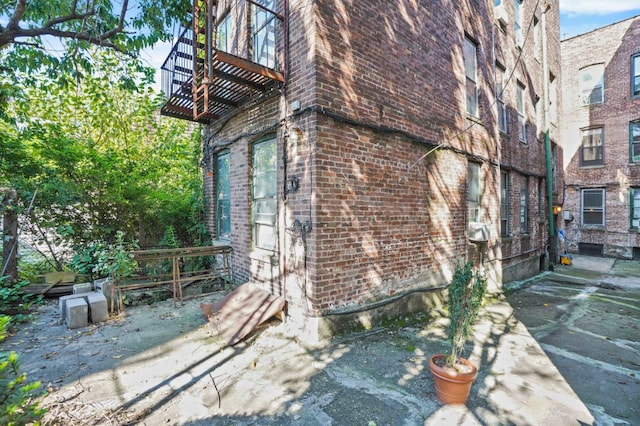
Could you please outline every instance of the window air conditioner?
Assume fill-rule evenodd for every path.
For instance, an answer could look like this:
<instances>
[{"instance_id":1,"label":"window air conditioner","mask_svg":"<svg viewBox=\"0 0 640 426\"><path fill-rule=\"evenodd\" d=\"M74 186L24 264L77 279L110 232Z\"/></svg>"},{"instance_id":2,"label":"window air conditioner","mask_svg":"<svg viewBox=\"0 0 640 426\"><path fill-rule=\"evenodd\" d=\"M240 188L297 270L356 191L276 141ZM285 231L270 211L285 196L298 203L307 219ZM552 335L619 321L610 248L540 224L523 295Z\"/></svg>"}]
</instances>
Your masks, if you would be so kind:
<instances>
[{"instance_id":1,"label":"window air conditioner","mask_svg":"<svg viewBox=\"0 0 640 426\"><path fill-rule=\"evenodd\" d=\"M473 242L484 242L488 241L490 234L488 225L486 224L475 222L470 222L468 229L469 240Z\"/></svg>"}]
</instances>

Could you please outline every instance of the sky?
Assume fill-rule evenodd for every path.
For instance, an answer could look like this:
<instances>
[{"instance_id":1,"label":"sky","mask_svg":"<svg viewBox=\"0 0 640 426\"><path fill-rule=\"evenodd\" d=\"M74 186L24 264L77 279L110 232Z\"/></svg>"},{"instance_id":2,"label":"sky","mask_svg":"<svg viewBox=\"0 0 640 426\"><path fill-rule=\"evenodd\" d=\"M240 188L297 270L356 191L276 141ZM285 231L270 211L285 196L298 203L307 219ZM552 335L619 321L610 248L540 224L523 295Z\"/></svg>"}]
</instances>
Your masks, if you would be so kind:
<instances>
[{"instance_id":1,"label":"sky","mask_svg":"<svg viewBox=\"0 0 640 426\"><path fill-rule=\"evenodd\" d=\"M633 16L640 15L640 0L560 0L560 30L561 38L563 39L586 33L598 28L621 21Z\"/></svg>"}]
</instances>

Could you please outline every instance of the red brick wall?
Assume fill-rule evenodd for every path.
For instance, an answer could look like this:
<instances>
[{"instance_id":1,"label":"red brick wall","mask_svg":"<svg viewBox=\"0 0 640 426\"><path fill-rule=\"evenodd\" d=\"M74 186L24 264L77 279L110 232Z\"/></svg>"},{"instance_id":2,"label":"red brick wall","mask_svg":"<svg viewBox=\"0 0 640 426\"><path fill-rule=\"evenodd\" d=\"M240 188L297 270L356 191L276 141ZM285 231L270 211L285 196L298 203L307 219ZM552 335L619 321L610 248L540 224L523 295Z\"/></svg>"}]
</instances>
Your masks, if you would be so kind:
<instances>
[{"instance_id":1,"label":"red brick wall","mask_svg":"<svg viewBox=\"0 0 640 426\"><path fill-rule=\"evenodd\" d=\"M630 230L630 210L629 187L640 186L640 164L630 162L629 151L629 121L640 119L640 98L631 98L630 85L631 56L640 52L640 17L635 17L562 42L563 86L566 93L563 105L563 140L565 147L566 200L564 208L573 214L575 220L564 225L567 234L569 251L578 252L580 243L603 245L604 254L616 257L629 258L633 255L633 247L640 247L637 230ZM597 63L603 63L605 68L604 81L604 103L587 106L580 104L579 69ZM604 126L604 166L580 167L581 129L591 126ZM605 227L584 226L581 222L581 190L587 188L606 188Z\"/></svg>"},{"instance_id":2,"label":"red brick wall","mask_svg":"<svg viewBox=\"0 0 640 426\"><path fill-rule=\"evenodd\" d=\"M525 54L517 66L518 78L528 83L527 116L530 140L525 146L508 134L498 140L494 105L494 37L504 65L511 71L519 54L508 31L501 36L493 26L493 1L442 2L427 6L410 3L395 3L358 0L351 3L299 1L291 4L288 81L282 93L209 127L207 143L210 150L230 149L232 180L232 237L236 278L258 281L275 294L285 294L292 307L313 316L379 300L417 288L444 286L456 260L479 259L479 247L468 242L467 168L469 160L480 163L483 188L481 221L489 224L491 235L487 247L481 249L484 263L499 280L502 257L507 251L509 263L539 252L544 240L545 224L538 216L538 180L545 175L544 144L537 140L534 94L541 94L541 65ZM251 246L250 209L250 144L255 137L272 130L278 131L279 191L279 250L271 259L259 258ZM501 165L511 174L511 223L519 225L519 178L529 175L531 235L522 237L515 226L511 238L499 244L499 172ZM466 35L478 44L480 118L467 118L464 101L464 69L462 46ZM284 193L285 181L296 176L300 187L292 193ZM515 112L515 81L506 94L507 105ZM207 177L207 189L211 192L214 176ZM553 72L559 75L559 65L552 61ZM552 21L550 27L557 25L557 7ZM300 102L300 109L291 110L291 103ZM303 231L298 225L311 225Z\"/></svg>"}]
</instances>

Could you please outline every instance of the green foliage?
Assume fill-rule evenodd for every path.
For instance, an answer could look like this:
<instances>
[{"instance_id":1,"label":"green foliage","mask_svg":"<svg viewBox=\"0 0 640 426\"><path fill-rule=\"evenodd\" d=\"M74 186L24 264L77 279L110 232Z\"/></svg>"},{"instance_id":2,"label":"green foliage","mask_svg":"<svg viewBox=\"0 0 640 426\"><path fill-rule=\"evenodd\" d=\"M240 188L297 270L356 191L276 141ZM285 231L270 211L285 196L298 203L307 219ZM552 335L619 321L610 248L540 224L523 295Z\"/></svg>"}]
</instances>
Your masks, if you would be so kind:
<instances>
[{"instance_id":1,"label":"green foliage","mask_svg":"<svg viewBox=\"0 0 640 426\"><path fill-rule=\"evenodd\" d=\"M457 264L454 273L451 284L448 289L448 306L450 322L449 327L449 338L451 345L451 351L447 358L447 363L450 367L454 367L457 359L464 349L464 345L471 333L483 301L483 298L487 288L487 279L482 271L473 271L471 262L467 262L463 265Z\"/></svg>"},{"instance_id":2,"label":"green foliage","mask_svg":"<svg viewBox=\"0 0 640 426\"><path fill-rule=\"evenodd\" d=\"M36 296L32 294L26 294L22 288L29 284L27 281L20 281L12 284L8 279L7 275L0 278L0 314L8 314L13 316L13 322L22 322L28 319L30 309L33 305L42 301L42 296Z\"/></svg>"},{"instance_id":3,"label":"green foliage","mask_svg":"<svg viewBox=\"0 0 640 426\"><path fill-rule=\"evenodd\" d=\"M36 399L43 393L37 390L41 387L39 382L28 383L26 373L20 373L20 366L18 356L15 352L0 352L0 424L9 425L39 424L39 421L47 410L40 408ZM11 321L10 317L6 316L0 316L0 342L6 337L8 327Z\"/></svg>"},{"instance_id":4,"label":"green foliage","mask_svg":"<svg viewBox=\"0 0 640 426\"><path fill-rule=\"evenodd\" d=\"M97 261L94 267L93 271L102 276L107 276L112 277L115 282L120 282L133 275L138 267L138 265L131 251L137 249L138 247L136 242L125 242L123 231L118 231L116 235L116 239L115 243L105 245L101 250L97 252Z\"/></svg>"},{"instance_id":5,"label":"green foliage","mask_svg":"<svg viewBox=\"0 0 640 426\"><path fill-rule=\"evenodd\" d=\"M62 247L67 253L58 253L54 261L60 270L64 257L74 252L80 253L93 241L114 242L116 230L122 230L130 240L137 237L144 246L157 246L167 227L172 226L180 245L199 245L205 238L200 220L202 216L202 176L197 164L200 154L200 132L187 121L158 116L157 111L162 101L149 87L141 87L133 93L118 86L122 76L135 74L135 67L122 62L113 53L95 52L96 71L81 81L70 80L66 87L48 81L44 75L34 76L43 86L29 86L18 80L21 95L9 98L5 119L0 118L0 131L6 139L0 146L0 185L18 190L21 211L25 210L33 195L37 191L30 221L24 225L24 231L39 237L38 247Z\"/></svg>"},{"instance_id":6,"label":"green foliage","mask_svg":"<svg viewBox=\"0 0 640 426\"><path fill-rule=\"evenodd\" d=\"M136 59L140 50L154 45L157 41L170 41L174 35L172 31L176 23L184 26L193 6L189 0L144 0L135 2L135 7L122 2L113 2L109 0L96 0L88 2L79 2L75 0L32 0L25 2L0 2L0 72L10 73L19 72L28 75L42 70L46 71L48 79L63 85L67 83L69 78L75 80L95 72L96 66L91 57L91 48L107 49L124 54L122 58L134 59L140 71L144 68L142 62ZM122 87L135 84L134 80L125 78L121 80ZM16 21L14 26L6 24L11 20Z\"/></svg>"},{"instance_id":7,"label":"green foliage","mask_svg":"<svg viewBox=\"0 0 640 426\"><path fill-rule=\"evenodd\" d=\"M75 253L70 264L71 268L79 274L86 276L87 275L92 282L94 277L94 271L99 260L100 255L106 248L105 243L100 241L91 241L86 246L78 248Z\"/></svg>"}]
</instances>

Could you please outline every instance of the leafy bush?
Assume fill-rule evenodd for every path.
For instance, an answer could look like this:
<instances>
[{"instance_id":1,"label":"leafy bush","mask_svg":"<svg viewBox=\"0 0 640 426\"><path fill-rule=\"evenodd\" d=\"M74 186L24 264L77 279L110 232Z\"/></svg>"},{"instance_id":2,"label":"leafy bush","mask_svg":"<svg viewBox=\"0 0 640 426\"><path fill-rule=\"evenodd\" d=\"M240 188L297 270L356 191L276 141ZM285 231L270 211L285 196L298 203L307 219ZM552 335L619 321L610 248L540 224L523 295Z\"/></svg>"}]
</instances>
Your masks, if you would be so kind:
<instances>
[{"instance_id":1,"label":"leafy bush","mask_svg":"<svg viewBox=\"0 0 640 426\"><path fill-rule=\"evenodd\" d=\"M42 302L42 296L38 296L31 294L26 294L22 288L29 284L27 281L21 281L16 283L12 283L8 280L9 276L4 276L0 278L0 314L13 315L13 322L22 322L26 320L30 309L33 305Z\"/></svg>"},{"instance_id":2,"label":"leafy bush","mask_svg":"<svg viewBox=\"0 0 640 426\"><path fill-rule=\"evenodd\" d=\"M113 278L115 282L119 282L131 276L136 272L138 265L131 251L137 249L138 247L136 242L126 242L124 239L124 232L118 231L116 237L116 243L104 245L104 248L97 253L97 261L92 271L104 276L108 276Z\"/></svg>"},{"instance_id":3,"label":"leafy bush","mask_svg":"<svg viewBox=\"0 0 640 426\"><path fill-rule=\"evenodd\" d=\"M91 242L83 248L78 249L73 257L70 265L73 270L79 274L89 277L92 282L94 278L94 271L99 260L100 254L107 248L105 243L101 242Z\"/></svg>"},{"instance_id":4,"label":"leafy bush","mask_svg":"<svg viewBox=\"0 0 640 426\"><path fill-rule=\"evenodd\" d=\"M40 388L40 382L28 382L26 373L20 373L20 365L18 359L18 355L14 352L0 352L0 424L9 425L39 424L39 421L45 413L45 409L39 407L39 403L36 399L43 393L37 390ZM8 327L11 321L9 316L0 316L0 342L4 339L6 335Z\"/></svg>"}]
</instances>

